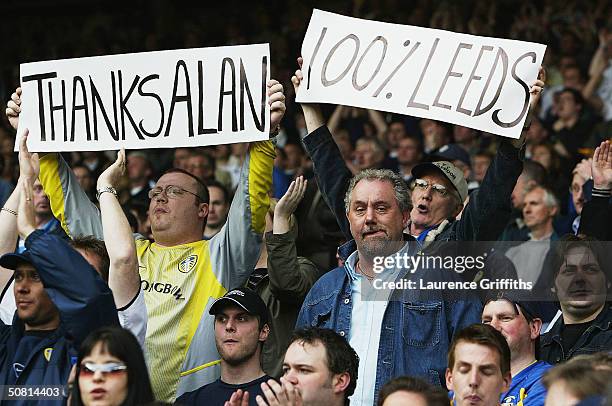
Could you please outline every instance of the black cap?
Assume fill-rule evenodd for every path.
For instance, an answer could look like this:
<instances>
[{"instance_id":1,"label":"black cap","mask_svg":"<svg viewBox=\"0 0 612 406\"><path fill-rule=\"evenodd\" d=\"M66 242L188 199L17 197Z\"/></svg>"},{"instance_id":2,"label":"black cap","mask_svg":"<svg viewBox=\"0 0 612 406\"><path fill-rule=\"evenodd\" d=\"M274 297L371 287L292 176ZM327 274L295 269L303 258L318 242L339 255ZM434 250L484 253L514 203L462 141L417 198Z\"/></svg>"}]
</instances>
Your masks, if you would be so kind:
<instances>
[{"instance_id":1,"label":"black cap","mask_svg":"<svg viewBox=\"0 0 612 406\"><path fill-rule=\"evenodd\" d=\"M30 255L28 251L24 251L26 252L20 254L16 253L11 253L3 255L0 259L0 266L7 269L16 270L17 266L25 263L27 264L34 265Z\"/></svg>"},{"instance_id":2,"label":"black cap","mask_svg":"<svg viewBox=\"0 0 612 406\"><path fill-rule=\"evenodd\" d=\"M453 161L460 161L467 165L467 166L471 167L470 154L457 144L452 143L441 147L436 151L431 154L434 158L438 157L444 160Z\"/></svg>"},{"instance_id":3,"label":"black cap","mask_svg":"<svg viewBox=\"0 0 612 406\"><path fill-rule=\"evenodd\" d=\"M209 310L209 314L214 315L219 314L224 307L230 304L232 305L236 305L242 308L248 313L254 315L259 316L261 321L261 325L268 323L268 311L266 305L256 292L247 288L237 288L228 292L222 297L215 300Z\"/></svg>"},{"instance_id":4,"label":"black cap","mask_svg":"<svg viewBox=\"0 0 612 406\"><path fill-rule=\"evenodd\" d=\"M531 300L529 292L507 291L503 292L499 291L497 292L493 292L488 295L485 305L490 301L505 300L516 306L520 307L521 311L527 320L531 320L535 318L543 319L542 318L543 311L540 302Z\"/></svg>"}]
</instances>

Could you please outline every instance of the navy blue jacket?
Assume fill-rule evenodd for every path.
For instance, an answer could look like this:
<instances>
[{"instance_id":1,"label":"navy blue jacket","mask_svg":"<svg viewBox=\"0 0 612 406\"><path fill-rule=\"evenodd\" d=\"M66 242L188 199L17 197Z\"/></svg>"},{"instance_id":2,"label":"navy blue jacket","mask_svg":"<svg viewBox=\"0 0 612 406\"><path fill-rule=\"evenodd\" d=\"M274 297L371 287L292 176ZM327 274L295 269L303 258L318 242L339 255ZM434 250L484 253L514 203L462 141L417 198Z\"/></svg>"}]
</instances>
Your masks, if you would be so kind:
<instances>
[{"instance_id":1,"label":"navy blue jacket","mask_svg":"<svg viewBox=\"0 0 612 406\"><path fill-rule=\"evenodd\" d=\"M15 385L66 385L72 366L75 362L79 345L88 334L97 328L108 325L119 325L116 309L112 293L108 286L89 263L63 239L53 234L46 234L41 230L36 230L27 237L25 244L47 293L60 312L60 326L55 332L41 342L31 354L25 363L23 371L17 380ZM15 313L12 327L0 322L0 385L6 385L9 381L9 374L13 374L13 357L24 334L24 325ZM62 399L54 402L40 402L45 405L63 404ZM10 404L34 404L36 403L23 401Z\"/></svg>"}]
</instances>

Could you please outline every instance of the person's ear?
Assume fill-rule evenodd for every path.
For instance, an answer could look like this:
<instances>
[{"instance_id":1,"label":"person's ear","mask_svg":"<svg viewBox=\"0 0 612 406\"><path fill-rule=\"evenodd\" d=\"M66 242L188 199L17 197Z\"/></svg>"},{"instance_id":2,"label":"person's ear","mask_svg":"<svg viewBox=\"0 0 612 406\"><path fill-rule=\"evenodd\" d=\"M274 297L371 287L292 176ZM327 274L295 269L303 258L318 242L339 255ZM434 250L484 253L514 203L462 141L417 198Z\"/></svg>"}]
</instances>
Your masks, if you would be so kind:
<instances>
[{"instance_id":1,"label":"person's ear","mask_svg":"<svg viewBox=\"0 0 612 406\"><path fill-rule=\"evenodd\" d=\"M550 215L551 217L555 217L558 214L559 210L558 206L553 206L550 211Z\"/></svg>"},{"instance_id":2,"label":"person's ear","mask_svg":"<svg viewBox=\"0 0 612 406\"><path fill-rule=\"evenodd\" d=\"M261 330L259 334L259 341L261 342L265 342L267 339L269 335L270 331L269 325L266 323Z\"/></svg>"},{"instance_id":3,"label":"person's ear","mask_svg":"<svg viewBox=\"0 0 612 406\"><path fill-rule=\"evenodd\" d=\"M530 339L535 340L540 334L542 326L542 320L539 318L535 318L531 321L530 326Z\"/></svg>"},{"instance_id":4,"label":"person's ear","mask_svg":"<svg viewBox=\"0 0 612 406\"><path fill-rule=\"evenodd\" d=\"M462 211L464 208L464 207L463 203L458 203L453 214L451 218L455 219Z\"/></svg>"},{"instance_id":5,"label":"person's ear","mask_svg":"<svg viewBox=\"0 0 612 406\"><path fill-rule=\"evenodd\" d=\"M336 393L344 393L350 384L351 380L351 378L348 372L344 372L339 374L335 374L332 381L332 388L335 394Z\"/></svg>"},{"instance_id":6,"label":"person's ear","mask_svg":"<svg viewBox=\"0 0 612 406\"><path fill-rule=\"evenodd\" d=\"M201 219L206 219L209 213L209 204L207 203L201 203L199 204L198 217Z\"/></svg>"},{"instance_id":7,"label":"person's ear","mask_svg":"<svg viewBox=\"0 0 612 406\"><path fill-rule=\"evenodd\" d=\"M450 369L451 368L447 368L445 374L446 383L446 387L450 390L451 390L453 386L452 379L452 373Z\"/></svg>"},{"instance_id":8,"label":"person's ear","mask_svg":"<svg viewBox=\"0 0 612 406\"><path fill-rule=\"evenodd\" d=\"M508 391L510 387L512 379L511 377L511 373L509 370L504 377L503 375L503 379L504 385L502 389L502 393L504 393Z\"/></svg>"}]
</instances>

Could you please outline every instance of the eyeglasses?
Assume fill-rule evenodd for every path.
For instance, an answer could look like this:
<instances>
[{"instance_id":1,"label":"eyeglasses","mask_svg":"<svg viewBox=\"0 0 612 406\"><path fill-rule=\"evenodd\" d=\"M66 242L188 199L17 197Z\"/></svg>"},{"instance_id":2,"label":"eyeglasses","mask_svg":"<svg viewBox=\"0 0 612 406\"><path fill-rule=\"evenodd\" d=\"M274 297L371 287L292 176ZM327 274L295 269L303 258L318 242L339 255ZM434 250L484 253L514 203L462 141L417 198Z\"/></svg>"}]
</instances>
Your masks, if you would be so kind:
<instances>
[{"instance_id":1,"label":"eyeglasses","mask_svg":"<svg viewBox=\"0 0 612 406\"><path fill-rule=\"evenodd\" d=\"M427 181L423 179L416 179L414 182L413 189L416 188L420 189L424 191L428 189L431 186L434 192L438 194L439 196L443 197L447 196L449 192L447 188L445 186L438 184L431 184Z\"/></svg>"},{"instance_id":2,"label":"eyeglasses","mask_svg":"<svg viewBox=\"0 0 612 406\"><path fill-rule=\"evenodd\" d=\"M79 374L80 376L89 377L93 376L96 372L100 371L105 375L115 376L120 374L127 370L127 366L121 363L115 362L108 363L102 364L98 364L90 362L86 362L81 364Z\"/></svg>"},{"instance_id":3,"label":"eyeglasses","mask_svg":"<svg viewBox=\"0 0 612 406\"><path fill-rule=\"evenodd\" d=\"M571 185L569 191L574 194L578 194L583 190L583 186L582 185L574 184L575 185Z\"/></svg>"},{"instance_id":4,"label":"eyeglasses","mask_svg":"<svg viewBox=\"0 0 612 406\"><path fill-rule=\"evenodd\" d=\"M172 185L168 185L163 188L158 187L151 189L148 194L149 199L155 199L160 196L162 192L169 198L174 199L181 198L186 193L193 195L201 201L204 201L201 197L194 193L177 186Z\"/></svg>"}]
</instances>

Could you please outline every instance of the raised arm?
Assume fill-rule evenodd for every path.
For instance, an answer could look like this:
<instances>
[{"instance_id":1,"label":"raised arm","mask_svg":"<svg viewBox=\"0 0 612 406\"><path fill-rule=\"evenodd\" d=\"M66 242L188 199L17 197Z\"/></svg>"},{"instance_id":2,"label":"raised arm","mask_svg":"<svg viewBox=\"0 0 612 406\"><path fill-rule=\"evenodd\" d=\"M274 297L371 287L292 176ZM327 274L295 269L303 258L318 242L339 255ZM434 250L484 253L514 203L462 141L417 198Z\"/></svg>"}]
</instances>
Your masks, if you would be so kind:
<instances>
[{"instance_id":1,"label":"raised arm","mask_svg":"<svg viewBox=\"0 0 612 406\"><path fill-rule=\"evenodd\" d=\"M585 234L603 241L609 241L612 235L612 205L610 205L610 200L612 189L612 147L609 140L600 144L595 150L591 165L592 176L594 185L593 186L592 199L584 205L582 210L579 231L580 234Z\"/></svg>"},{"instance_id":2,"label":"raised arm","mask_svg":"<svg viewBox=\"0 0 612 406\"><path fill-rule=\"evenodd\" d=\"M522 161L523 149L527 130L523 129L520 139L509 140L505 138L501 140L497 153L488 170L476 196L469 201L456 227L458 240L471 241L496 241L500 236L510 217L512 208L510 196L523 167ZM545 70L541 67L538 78L531 87L530 111L526 123L527 127L534 109L538 102L545 80Z\"/></svg>"},{"instance_id":3,"label":"raised arm","mask_svg":"<svg viewBox=\"0 0 612 406\"><path fill-rule=\"evenodd\" d=\"M102 227L99 210L89 199L80 186L76 177L61 155L56 153L50 153L40 157L40 171L38 175L43 188L49 197L53 215L59 220L64 231L71 237L82 235L92 235L102 240ZM17 88L7 103L6 115L11 125L17 129L21 107L21 88Z\"/></svg>"},{"instance_id":4,"label":"raised arm","mask_svg":"<svg viewBox=\"0 0 612 406\"><path fill-rule=\"evenodd\" d=\"M371 109L367 109L369 119L376 128L376 136L381 143L387 148L389 148L385 135L387 134L388 126L382 113L379 111Z\"/></svg>"},{"instance_id":5,"label":"raised arm","mask_svg":"<svg viewBox=\"0 0 612 406\"><path fill-rule=\"evenodd\" d=\"M19 201L23 183L33 184L38 175L39 169L39 163L38 154L30 154L27 147L27 139L28 131L26 130L24 135L20 139L20 147L19 158L20 174L16 187L0 212L0 256L4 254L14 252L16 247L18 237L17 220ZM0 267L0 293L4 294L7 286L10 282L13 274L13 270L8 270Z\"/></svg>"},{"instance_id":6,"label":"raised arm","mask_svg":"<svg viewBox=\"0 0 612 406\"><path fill-rule=\"evenodd\" d=\"M295 237L291 231L290 218L305 194L307 183L301 175L291 183L286 193L278 202L274 210L273 227L272 232L267 233L265 239L268 255L267 265L270 282L270 287L275 296L282 301L296 305L301 305L305 296L316 281L319 273L315 264L305 258L299 259L297 253Z\"/></svg>"},{"instance_id":7,"label":"raised arm","mask_svg":"<svg viewBox=\"0 0 612 406\"><path fill-rule=\"evenodd\" d=\"M87 334L99 327L107 325L119 325L116 309L111 291L92 266L75 250L63 239L51 233L46 233L42 230L36 230L34 210L32 199L32 184L23 182L20 196L19 211L17 222L19 233L25 240L25 244L34 265L40 276L46 291L60 312L63 325L77 343L82 341Z\"/></svg>"},{"instance_id":8,"label":"raised arm","mask_svg":"<svg viewBox=\"0 0 612 406\"><path fill-rule=\"evenodd\" d=\"M338 147L325 124L319 105L310 103L301 103L307 128L309 134L302 140L312 160L316 178L326 204L331 208L344 235L348 240L352 239L350 228L346 215L344 203L344 196L348 187L352 174L346 165ZM298 60L299 68L291 78L296 94L303 79L303 74L301 70L302 59L301 56Z\"/></svg>"},{"instance_id":9,"label":"raised arm","mask_svg":"<svg viewBox=\"0 0 612 406\"><path fill-rule=\"evenodd\" d=\"M270 140L251 143L242 167L239 183L229 211L226 224L222 227L221 231L210 240L210 249L216 262L213 267L217 278L225 287L236 287L242 285L253 270L259 256L261 237L265 227L265 216L269 207L269 193L272 183L272 169L275 152L273 144ZM285 98L282 85L278 81L272 80L267 83L271 113L270 124L271 129L276 128L285 112Z\"/></svg>"},{"instance_id":10,"label":"raised arm","mask_svg":"<svg viewBox=\"0 0 612 406\"><path fill-rule=\"evenodd\" d=\"M17 229L17 212L22 179L19 179L14 190L0 212L0 256L15 251L18 236ZM13 271L0 267L0 300L4 297L5 291L12 278ZM12 292L8 292L8 294L12 294Z\"/></svg>"},{"instance_id":11,"label":"raised arm","mask_svg":"<svg viewBox=\"0 0 612 406\"><path fill-rule=\"evenodd\" d=\"M582 90L582 94L585 100L589 101L596 111L600 111L603 107L603 102L596 94L597 89L602 80L604 72L608 65L608 59L606 55L607 38L609 34L605 28L602 28L599 32L599 45L592 58L589 68L589 80Z\"/></svg>"},{"instance_id":12,"label":"raised arm","mask_svg":"<svg viewBox=\"0 0 612 406\"><path fill-rule=\"evenodd\" d=\"M340 125L342 118L346 115L347 107L341 105L337 105L329 119L327 125L332 133L336 133L340 129Z\"/></svg>"},{"instance_id":13,"label":"raised arm","mask_svg":"<svg viewBox=\"0 0 612 406\"><path fill-rule=\"evenodd\" d=\"M117 160L100 175L97 182L97 190L102 192L99 197L104 239L110 260L109 279L109 286L112 290L117 308L122 308L131 302L139 292L140 280L138 269L138 260L132 230L117 198L115 187L118 183L125 170L126 164L125 149L118 152Z\"/></svg>"}]
</instances>

